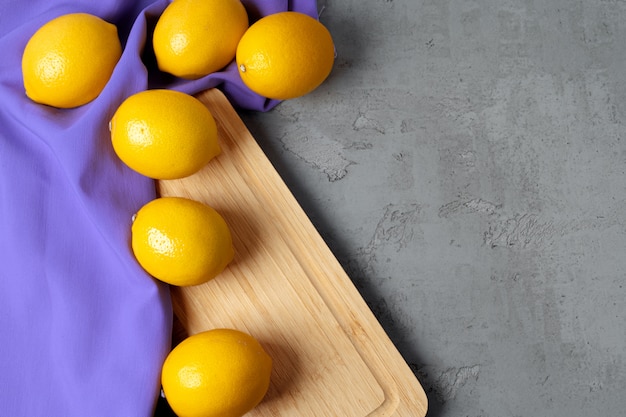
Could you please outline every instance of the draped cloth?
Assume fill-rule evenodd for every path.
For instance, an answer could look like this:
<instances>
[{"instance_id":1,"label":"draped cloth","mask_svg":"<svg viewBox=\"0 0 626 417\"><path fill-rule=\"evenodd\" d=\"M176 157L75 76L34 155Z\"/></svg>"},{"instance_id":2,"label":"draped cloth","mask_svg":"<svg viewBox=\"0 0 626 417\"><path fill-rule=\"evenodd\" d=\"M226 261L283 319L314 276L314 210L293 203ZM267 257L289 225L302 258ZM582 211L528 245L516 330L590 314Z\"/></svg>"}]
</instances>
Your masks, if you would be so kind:
<instances>
[{"instance_id":1,"label":"draped cloth","mask_svg":"<svg viewBox=\"0 0 626 417\"><path fill-rule=\"evenodd\" d=\"M134 259L130 245L131 217L142 205L156 197L154 182L127 168L112 151L107 123L120 103L131 94L150 88L169 88L192 94L208 88L220 88L236 108L267 112L279 103L254 94L241 83L234 61L222 70L197 80L184 80L159 72L151 48L151 31L168 1L132 0L33 0L26 2L0 0L0 219L0 416L90 416L152 416L159 395L161 365L171 346L172 309L168 287L148 276ZM73 109L58 109L32 102L24 94L20 59L28 39L40 26L59 15L76 12L92 13L116 25L124 52L104 90L94 101ZM293 9L317 17L316 0L244 0L251 22L266 14Z\"/></svg>"}]
</instances>

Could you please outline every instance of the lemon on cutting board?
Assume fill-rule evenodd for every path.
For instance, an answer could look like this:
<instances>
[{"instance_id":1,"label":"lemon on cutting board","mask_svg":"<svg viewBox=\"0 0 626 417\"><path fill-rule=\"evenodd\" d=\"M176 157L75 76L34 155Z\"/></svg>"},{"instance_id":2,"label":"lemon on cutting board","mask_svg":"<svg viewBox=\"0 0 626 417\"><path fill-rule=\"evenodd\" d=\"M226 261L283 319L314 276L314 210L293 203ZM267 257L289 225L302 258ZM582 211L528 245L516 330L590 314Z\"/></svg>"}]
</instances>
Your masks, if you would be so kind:
<instances>
[{"instance_id":1,"label":"lemon on cutting board","mask_svg":"<svg viewBox=\"0 0 626 417\"><path fill-rule=\"evenodd\" d=\"M61 108L71 108L80 106L93 100L99 95L107 83L122 53L122 49L116 26L96 16L85 13L73 13L59 16L40 27L27 42L22 57L22 70L24 87L27 96L35 102Z\"/></svg>"},{"instance_id":2,"label":"lemon on cutting board","mask_svg":"<svg viewBox=\"0 0 626 417\"><path fill-rule=\"evenodd\" d=\"M258 405L265 395L269 387L272 365L272 359L253 336L235 329L214 329L195 334L185 339L172 350L165 360L162 368L161 381L165 397L173 411L180 417L240 417Z\"/></svg>"},{"instance_id":3,"label":"lemon on cutting board","mask_svg":"<svg viewBox=\"0 0 626 417\"><path fill-rule=\"evenodd\" d=\"M197 98L182 92L164 89L142 91L130 96L118 107L110 122L111 138L114 151L126 165L145 176L155 179L176 179L186 177L198 171L221 152L218 140L217 126L211 113Z\"/></svg>"},{"instance_id":4,"label":"lemon on cutting board","mask_svg":"<svg viewBox=\"0 0 626 417\"><path fill-rule=\"evenodd\" d=\"M179 77L189 79L196 79L221 69L234 60L237 45L248 26L248 15L240 0L176 0L169 4L158 20L153 33L153 48L159 69Z\"/></svg>"},{"instance_id":5,"label":"lemon on cutting board","mask_svg":"<svg viewBox=\"0 0 626 417\"><path fill-rule=\"evenodd\" d=\"M213 208L200 202L182 197L161 197L148 202L136 213L131 229L131 245L133 253L139 264L152 276L166 283L177 286L188 286L202 284L216 277L233 259L234 251L230 229L221 215Z\"/></svg>"},{"instance_id":6,"label":"lemon on cutting board","mask_svg":"<svg viewBox=\"0 0 626 417\"><path fill-rule=\"evenodd\" d=\"M253 91L260 95L274 99L291 99L305 95L317 88L329 75L333 66L335 53L333 40L330 33L324 25L314 18L298 12L286 11L265 16L250 26L239 42L236 53L236 61L242 81Z\"/></svg>"}]
</instances>

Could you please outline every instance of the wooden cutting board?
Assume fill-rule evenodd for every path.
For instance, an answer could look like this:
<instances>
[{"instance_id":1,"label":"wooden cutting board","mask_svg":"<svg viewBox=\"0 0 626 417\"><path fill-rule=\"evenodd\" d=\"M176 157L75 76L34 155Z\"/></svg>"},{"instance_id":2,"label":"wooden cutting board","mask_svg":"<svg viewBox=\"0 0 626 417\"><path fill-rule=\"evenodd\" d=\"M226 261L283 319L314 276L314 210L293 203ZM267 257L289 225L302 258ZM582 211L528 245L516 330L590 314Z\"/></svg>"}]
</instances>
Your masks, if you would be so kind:
<instances>
[{"instance_id":1,"label":"wooden cutting board","mask_svg":"<svg viewBox=\"0 0 626 417\"><path fill-rule=\"evenodd\" d=\"M340 417L389 416L424 417L427 409L427 399L421 385L388 337L342 268L224 95L212 88L198 95L216 119L222 153L197 174L181 180L158 181L157 185L160 196L183 196L208 204L222 214L232 231L236 254L233 262L214 280L196 287L171 288L174 312L182 331L191 334L217 327L235 328L250 333L258 339L274 360L270 389L262 402L248 416Z\"/></svg>"}]
</instances>

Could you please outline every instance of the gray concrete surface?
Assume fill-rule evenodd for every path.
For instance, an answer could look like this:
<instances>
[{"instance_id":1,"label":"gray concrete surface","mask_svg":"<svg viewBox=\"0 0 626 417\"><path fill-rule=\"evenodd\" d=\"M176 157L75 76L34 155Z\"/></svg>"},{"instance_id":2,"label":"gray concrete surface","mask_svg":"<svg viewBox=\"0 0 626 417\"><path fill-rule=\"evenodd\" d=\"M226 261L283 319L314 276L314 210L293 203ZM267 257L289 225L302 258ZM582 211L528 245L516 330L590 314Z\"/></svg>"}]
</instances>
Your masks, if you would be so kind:
<instances>
[{"instance_id":1,"label":"gray concrete surface","mask_svg":"<svg viewBox=\"0 0 626 417\"><path fill-rule=\"evenodd\" d=\"M430 401L429 416L447 417L588 416L626 416L626 308L624 303L626 263L626 2L617 0L320 0L321 18L335 37L338 56L332 76L321 88L304 98L288 101L266 114L245 113L243 118L424 386Z\"/></svg>"}]
</instances>

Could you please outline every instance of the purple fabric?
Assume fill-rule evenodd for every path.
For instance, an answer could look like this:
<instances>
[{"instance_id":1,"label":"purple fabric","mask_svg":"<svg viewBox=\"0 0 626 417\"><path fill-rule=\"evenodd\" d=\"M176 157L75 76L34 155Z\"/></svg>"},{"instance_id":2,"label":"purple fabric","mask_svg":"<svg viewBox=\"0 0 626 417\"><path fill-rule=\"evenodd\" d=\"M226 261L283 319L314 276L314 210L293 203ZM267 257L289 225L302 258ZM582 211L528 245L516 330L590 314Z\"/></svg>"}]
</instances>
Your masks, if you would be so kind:
<instances>
[{"instance_id":1,"label":"purple fabric","mask_svg":"<svg viewBox=\"0 0 626 417\"><path fill-rule=\"evenodd\" d=\"M194 81L179 80L157 72L150 50L150 32L168 1L88 0L75 1L39 0L24 2L0 0L0 199L0 416L130 416L152 416L158 396L161 364L170 348L172 314L168 288L149 277L137 264L128 245L132 214L155 196L154 182L126 168L112 151L107 123L118 105L130 94L149 88L172 88L191 94L214 86L222 89L236 107L266 112L279 103L256 95L243 86L233 64L225 70ZM59 15L74 12L89 12L116 24L125 50L107 86L97 99L76 109L60 110L31 102L24 94L21 72L21 56L27 40L42 24ZM316 1L244 0L252 20L267 14L288 9L316 15Z\"/></svg>"}]
</instances>

